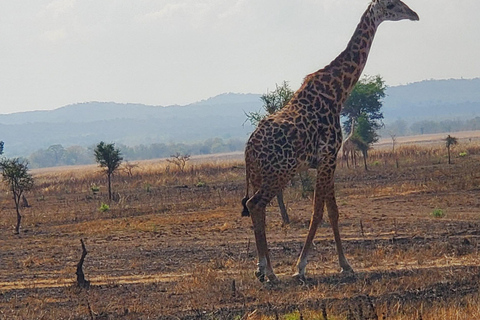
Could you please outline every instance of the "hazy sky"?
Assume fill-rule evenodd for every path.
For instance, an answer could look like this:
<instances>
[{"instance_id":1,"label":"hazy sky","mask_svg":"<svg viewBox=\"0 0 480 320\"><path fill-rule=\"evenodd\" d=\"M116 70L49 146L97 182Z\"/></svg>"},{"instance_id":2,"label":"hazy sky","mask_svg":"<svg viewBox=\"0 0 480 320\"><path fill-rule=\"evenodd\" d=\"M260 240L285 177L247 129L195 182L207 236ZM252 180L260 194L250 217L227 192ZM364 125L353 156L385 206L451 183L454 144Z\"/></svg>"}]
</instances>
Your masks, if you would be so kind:
<instances>
[{"instance_id":1,"label":"hazy sky","mask_svg":"<svg viewBox=\"0 0 480 320\"><path fill-rule=\"evenodd\" d=\"M140 103L156 105L186 104L208 98L224 92L262 93L275 88L275 84L287 80L296 90L305 75L323 67L336 57L345 47L369 1L363 0L75 0L0 0L0 113L56 108L73 103L89 101L107 101ZM380 74L390 86L428 79L480 77L480 0L404 0L408 5L420 15L420 21L386 22L379 27L365 72L371 75Z\"/></svg>"}]
</instances>

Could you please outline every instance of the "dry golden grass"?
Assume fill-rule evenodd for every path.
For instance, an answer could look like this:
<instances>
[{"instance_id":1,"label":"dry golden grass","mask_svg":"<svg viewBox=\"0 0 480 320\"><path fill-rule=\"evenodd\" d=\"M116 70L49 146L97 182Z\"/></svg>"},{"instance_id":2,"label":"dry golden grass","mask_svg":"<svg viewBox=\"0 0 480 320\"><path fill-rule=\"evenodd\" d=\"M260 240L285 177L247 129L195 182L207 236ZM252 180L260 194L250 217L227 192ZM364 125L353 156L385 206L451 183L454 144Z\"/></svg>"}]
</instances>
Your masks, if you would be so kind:
<instances>
[{"instance_id":1,"label":"dry golden grass","mask_svg":"<svg viewBox=\"0 0 480 320\"><path fill-rule=\"evenodd\" d=\"M319 228L307 271L309 279L304 285L295 282L290 275L307 231L311 209L311 193L303 193L298 182L285 190L285 198L292 222L283 228L276 203L268 207L268 235L273 264L282 282L274 286L258 283L253 274L256 257L254 240L250 220L240 217L240 201L244 195L243 162L235 158L221 161L206 158L189 161L183 173L165 161L137 162L130 172L121 171L114 177L113 188L117 198L104 213L99 210L101 204L107 202L104 176L96 166L33 171L37 186L26 195L32 207L22 209L24 217L20 236L13 235L14 207L8 195L1 198L0 237L0 319L301 319L323 319L322 310L332 319L473 319L480 317L478 304L480 204L478 193L480 186L480 148L472 141L455 146L454 165L446 165L444 146L399 147L394 155L385 150L372 150L368 173L361 168L349 169L339 166L336 186L345 251L356 272L356 278L339 275L334 243L328 221ZM81 255L80 239L84 239L88 252L84 266L86 277L92 284L89 290L75 288L75 267ZM434 209L443 209L445 216L438 218L430 215ZM460 150L468 150L466 156L459 156ZM92 186L100 187L98 192L92 191Z\"/></svg>"}]
</instances>

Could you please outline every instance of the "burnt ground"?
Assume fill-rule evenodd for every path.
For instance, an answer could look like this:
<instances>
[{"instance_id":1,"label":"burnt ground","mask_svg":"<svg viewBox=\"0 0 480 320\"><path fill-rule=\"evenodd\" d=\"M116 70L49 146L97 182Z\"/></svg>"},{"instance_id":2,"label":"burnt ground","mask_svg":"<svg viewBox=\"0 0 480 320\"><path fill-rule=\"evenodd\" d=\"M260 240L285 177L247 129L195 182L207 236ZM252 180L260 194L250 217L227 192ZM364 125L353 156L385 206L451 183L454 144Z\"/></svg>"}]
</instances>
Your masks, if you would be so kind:
<instances>
[{"instance_id":1,"label":"burnt ground","mask_svg":"<svg viewBox=\"0 0 480 320\"><path fill-rule=\"evenodd\" d=\"M312 311L349 319L394 319L399 314L412 315L411 319L418 318L419 311L440 306L467 312L478 299L480 264L478 252L480 231L480 163L475 157L452 165L436 164L398 168L378 166L365 173L362 169L339 169L337 177L337 200L341 214L341 231L346 255L355 271L355 276L341 275L338 265L332 233L327 219L319 228L307 270L307 282L299 283L290 276L307 232L311 208L311 195L302 198L299 183L287 190L285 196L292 223L284 228L275 202L268 208L267 231L274 269L281 280L280 284L262 284L253 276L256 260L255 244L250 219L241 217L239 201L243 196L243 172L232 167L224 178L216 178L202 186L189 180L146 188L134 179L145 179L140 176L125 180L119 188L122 198L106 212L97 211L104 194L91 195L85 186L74 187L68 184L51 192L45 183L30 195L31 208L24 208L24 225L20 236L11 233L12 211L7 199L2 202L3 211L11 215L2 217L0 241L0 319L229 319L266 316L276 317L295 312L307 315ZM84 239L88 251L83 268L91 285L88 290L75 287L75 269L81 254L80 239ZM432 216L433 209L442 209L443 217Z\"/></svg>"}]
</instances>

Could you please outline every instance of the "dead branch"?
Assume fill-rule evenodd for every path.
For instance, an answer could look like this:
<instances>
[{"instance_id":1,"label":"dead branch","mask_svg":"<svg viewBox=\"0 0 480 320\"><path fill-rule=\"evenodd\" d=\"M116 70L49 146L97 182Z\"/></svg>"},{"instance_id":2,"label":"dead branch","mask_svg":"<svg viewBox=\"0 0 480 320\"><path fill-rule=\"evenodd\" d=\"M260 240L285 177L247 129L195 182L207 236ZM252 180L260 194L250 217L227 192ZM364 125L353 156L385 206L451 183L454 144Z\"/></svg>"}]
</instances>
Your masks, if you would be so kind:
<instances>
[{"instance_id":1,"label":"dead branch","mask_svg":"<svg viewBox=\"0 0 480 320\"><path fill-rule=\"evenodd\" d=\"M83 288L89 288L90 284L90 283L87 279L86 281L83 271L83 266L84 260L87 254L87 252L83 239L81 239L82 251L81 259L77 265L76 276L77 274L77 286Z\"/></svg>"},{"instance_id":2,"label":"dead branch","mask_svg":"<svg viewBox=\"0 0 480 320\"><path fill-rule=\"evenodd\" d=\"M183 173L187 162L189 161L191 156L189 154L185 154L183 155L178 152L175 154L170 156L170 159L166 159L166 161L173 164L177 166L178 170Z\"/></svg>"}]
</instances>

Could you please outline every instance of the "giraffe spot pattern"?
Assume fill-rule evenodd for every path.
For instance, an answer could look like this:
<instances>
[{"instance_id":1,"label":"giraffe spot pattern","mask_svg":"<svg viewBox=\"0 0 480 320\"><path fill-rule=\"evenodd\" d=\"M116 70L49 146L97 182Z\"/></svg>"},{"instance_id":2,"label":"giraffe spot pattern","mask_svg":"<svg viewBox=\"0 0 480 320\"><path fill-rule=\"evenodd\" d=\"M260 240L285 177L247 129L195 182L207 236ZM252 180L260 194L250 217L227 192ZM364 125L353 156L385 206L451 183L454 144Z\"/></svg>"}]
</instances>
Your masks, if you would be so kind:
<instances>
[{"instance_id":1,"label":"giraffe spot pattern","mask_svg":"<svg viewBox=\"0 0 480 320\"><path fill-rule=\"evenodd\" d=\"M294 95L290 102L283 109L261 121L247 142L245 154L249 167L252 184L257 188L261 186L268 188L273 195L275 190L281 190L286 182L298 171L308 168L322 169L321 175L334 175L336 159L342 140L340 121L340 115L341 107L358 79L365 64L376 26L373 20L369 18L361 20L345 51L324 68L306 76L301 87Z\"/></svg>"}]
</instances>

